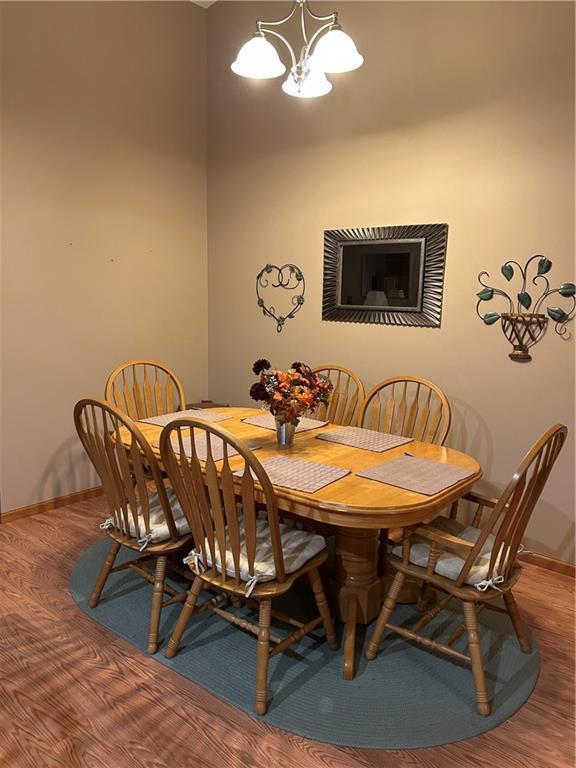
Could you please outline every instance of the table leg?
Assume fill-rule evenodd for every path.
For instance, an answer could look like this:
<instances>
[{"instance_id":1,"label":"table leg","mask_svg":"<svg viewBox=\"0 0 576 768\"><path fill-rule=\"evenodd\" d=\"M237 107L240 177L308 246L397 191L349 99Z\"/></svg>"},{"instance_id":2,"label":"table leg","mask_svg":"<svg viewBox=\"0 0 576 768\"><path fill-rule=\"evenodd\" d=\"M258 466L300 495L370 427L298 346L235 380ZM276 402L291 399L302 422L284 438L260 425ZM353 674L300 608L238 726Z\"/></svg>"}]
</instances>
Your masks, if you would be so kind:
<instances>
[{"instance_id":1,"label":"table leg","mask_svg":"<svg viewBox=\"0 0 576 768\"><path fill-rule=\"evenodd\" d=\"M340 527L335 530L335 564L333 578L329 583L332 602L335 607L337 618L345 623L343 650L343 677L347 680L353 679L355 674L356 624L367 624L379 615L383 598L387 593L393 575L389 573L380 578L378 571L382 565L379 561L379 531L370 529L357 529ZM406 580L405 586L398 598L398 602L416 603L420 594L420 584Z\"/></svg>"},{"instance_id":2,"label":"table leg","mask_svg":"<svg viewBox=\"0 0 576 768\"><path fill-rule=\"evenodd\" d=\"M346 621L350 596L354 596L357 603L358 622L366 625L379 614L382 596L381 581L378 576L377 569L379 534L378 530L366 529L337 528L335 544L335 562L333 584L337 615L340 620Z\"/></svg>"},{"instance_id":3,"label":"table leg","mask_svg":"<svg viewBox=\"0 0 576 768\"><path fill-rule=\"evenodd\" d=\"M352 679L355 673L354 660L356 637L356 627L358 623L367 624L379 614L382 596L381 583L377 573L379 536L378 530L364 529L336 528L334 576L331 585L338 619L346 623L344 638L344 679Z\"/></svg>"}]
</instances>

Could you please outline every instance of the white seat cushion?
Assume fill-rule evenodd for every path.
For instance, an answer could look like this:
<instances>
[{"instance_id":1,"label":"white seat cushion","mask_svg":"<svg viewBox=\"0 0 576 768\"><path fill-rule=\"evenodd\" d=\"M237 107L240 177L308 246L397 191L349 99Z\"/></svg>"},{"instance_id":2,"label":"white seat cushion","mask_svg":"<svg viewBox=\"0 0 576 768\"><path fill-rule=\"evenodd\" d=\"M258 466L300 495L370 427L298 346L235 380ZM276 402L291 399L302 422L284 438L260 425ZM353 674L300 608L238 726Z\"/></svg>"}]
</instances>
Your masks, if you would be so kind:
<instances>
[{"instance_id":1,"label":"white seat cushion","mask_svg":"<svg viewBox=\"0 0 576 768\"><path fill-rule=\"evenodd\" d=\"M487 579L490 559L495 540L494 536L490 534L487 539L476 562L470 570L464 583L474 585ZM455 581L458 577L465 563L465 559L453 553L443 552L438 559L434 572L439 575ZM412 545L410 549L410 562L415 565L426 568L430 549L429 543L419 542ZM471 526L464 528L457 537L470 542L476 542L481 533L480 529ZM392 548L392 553L398 557L402 558L402 544Z\"/></svg>"},{"instance_id":2,"label":"white seat cushion","mask_svg":"<svg viewBox=\"0 0 576 768\"><path fill-rule=\"evenodd\" d=\"M270 581L276 578L276 571L273 556L269 525L266 519L256 519L256 552L254 564L254 573L249 573L245 541L245 534L243 522L239 525L240 540L241 544L239 566L241 580L248 583L254 575L258 582ZM285 569L287 574L295 572L326 547L326 541L322 536L279 524L283 552ZM227 549L225 566L227 575L235 578L236 574L231 550ZM205 548L208 561L205 565L212 568L212 563L208 541L205 539ZM216 561L215 565L218 571L222 572L220 552L216 544Z\"/></svg>"},{"instance_id":3,"label":"white seat cushion","mask_svg":"<svg viewBox=\"0 0 576 768\"><path fill-rule=\"evenodd\" d=\"M151 536L150 541L154 543L164 541L170 538L170 533L158 493L154 493L149 496L150 513L149 517L150 525L150 532ZM166 491L173 515L176 528L180 535L184 535L190 533L190 528L173 489L168 487ZM144 520L141 510L141 505L139 501L138 510L140 536L144 537L146 532ZM134 537L137 535L133 517L131 511L129 513L129 534ZM122 529L125 534L124 525Z\"/></svg>"}]
</instances>

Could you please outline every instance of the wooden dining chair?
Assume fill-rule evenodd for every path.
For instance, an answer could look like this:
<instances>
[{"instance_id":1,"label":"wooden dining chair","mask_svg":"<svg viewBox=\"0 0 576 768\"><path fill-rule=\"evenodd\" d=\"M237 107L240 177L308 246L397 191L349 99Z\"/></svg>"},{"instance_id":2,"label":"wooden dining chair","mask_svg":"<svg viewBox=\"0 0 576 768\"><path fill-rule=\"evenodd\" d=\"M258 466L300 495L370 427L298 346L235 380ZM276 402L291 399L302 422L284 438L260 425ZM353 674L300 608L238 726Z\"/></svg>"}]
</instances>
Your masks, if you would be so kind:
<instances>
[{"instance_id":1,"label":"wooden dining chair","mask_svg":"<svg viewBox=\"0 0 576 768\"><path fill-rule=\"evenodd\" d=\"M165 605L183 600L184 596L165 583L167 558L192 540L189 525L173 490L165 488L158 462L150 446L136 425L116 407L97 399L84 399L75 404L74 421L80 439L102 483L109 514L100 526L113 542L102 566L89 600L89 606L94 608L98 603L110 573L130 568L153 585L153 590L147 648L150 653L156 652L161 611ZM140 554L134 559L115 566L115 561L121 546ZM169 595L168 602L163 602L164 592ZM153 564L153 572L147 569L148 564Z\"/></svg>"},{"instance_id":2,"label":"wooden dining chair","mask_svg":"<svg viewBox=\"0 0 576 768\"><path fill-rule=\"evenodd\" d=\"M443 391L430 381L417 377L404 377L400 376L382 380L371 389L361 406L358 422L358 426L401 436L410 437L420 441L443 445L449 430L451 421L451 410L449 402ZM387 549L389 534L396 540L401 535L401 531L396 531L392 534L384 528L380 533L379 556L379 570L382 575L386 568ZM424 605L425 594L423 590L418 605Z\"/></svg>"},{"instance_id":3,"label":"wooden dining chair","mask_svg":"<svg viewBox=\"0 0 576 768\"><path fill-rule=\"evenodd\" d=\"M321 404L317 411L317 418L345 426L355 425L358 417L360 407L364 401L365 393L363 383L353 371L338 365L330 364L316 367L312 369L314 373L326 376L332 382L333 387L328 404Z\"/></svg>"},{"instance_id":4,"label":"wooden dining chair","mask_svg":"<svg viewBox=\"0 0 576 768\"><path fill-rule=\"evenodd\" d=\"M451 410L449 402L443 391L431 382L419 377L399 376L380 381L369 392L361 406L357 424L359 426L400 436L411 437L419 441L443 445L449 430L451 419Z\"/></svg>"},{"instance_id":5,"label":"wooden dining chair","mask_svg":"<svg viewBox=\"0 0 576 768\"><path fill-rule=\"evenodd\" d=\"M512 590L522 573L518 558L525 529L567 435L567 427L556 425L542 435L527 453L515 474L498 499L490 499L473 492L464 497L491 510L484 520L476 518L471 527L449 518L438 518L433 522L407 531L401 545L394 548L390 561L396 573L366 650L367 659L375 658L386 628L429 649L438 651L462 662L471 664L475 686L478 712L483 715L490 714L491 704L486 686L478 628L478 614L486 608L508 614L523 652L531 652L531 641L520 614ZM410 628L389 623L390 619L406 577L416 577L447 594ZM464 624L456 628L444 643L419 633L453 598L459 599L463 603ZM469 652L464 653L454 648L454 643L466 632ZM505 608L493 603L499 597L503 597Z\"/></svg>"},{"instance_id":6,"label":"wooden dining chair","mask_svg":"<svg viewBox=\"0 0 576 768\"><path fill-rule=\"evenodd\" d=\"M105 399L125 413L134 421L186 409L186 401L183 386L173 371L163 364L150 360L138 359L126 362L116 368L109 376L105 388Z\"/></svg>"},{"instance_id":7,"label":"wooden dining chair","mask_svg":"<svg viewBox=\"0 0 576 768\"><path fill-rule=\"evenodd\" d=\"M191 523L196 546L187 559L195 577L165 653L169 659L175 655L190 617L198 611L197 601L204 588L214 588L237 604L239 599L248 599L258 607L260 622L256 625L215 605L210 608L224 619L258 636L255 696L255 712L264 715L268 705L268 659L283 651L322 623L331 649L338 649L338 643L318 569L327 559L326 542L322 536L291 528L279 522L276 497L270 480L261 464L245 444L221 427L187 418L174 421L163 429L160 439L160 454L169 479ZM318 610L318 616L304 624L272 609L272 600L289 590L297 579L305 575L309 580ZM270 630L272 615L297 628L283 640ZM204 447L205 461L201 462L196 440ZM240 475L235 474L229 462L233 455Z\"/></svg>"}]
</instances>

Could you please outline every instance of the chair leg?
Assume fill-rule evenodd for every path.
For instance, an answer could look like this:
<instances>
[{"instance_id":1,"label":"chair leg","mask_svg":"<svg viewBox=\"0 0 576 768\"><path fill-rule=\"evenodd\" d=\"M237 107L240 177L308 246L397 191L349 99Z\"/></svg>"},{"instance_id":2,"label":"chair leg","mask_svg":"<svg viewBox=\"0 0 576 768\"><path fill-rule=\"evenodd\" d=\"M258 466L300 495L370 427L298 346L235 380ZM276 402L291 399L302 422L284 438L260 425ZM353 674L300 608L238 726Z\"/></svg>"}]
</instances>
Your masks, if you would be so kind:
<instances>
[{"instance_id":1,"label":"chair leg","mask_svg":"<svg viewBox=\"0 0 576 768\"><path fill-rule=\"evenodd\" d=\"M465 601L463 604L464 615L468 639L468 645L475 687L478 712L482 715L489 715L491 711L491 704L489 700L486 688L482 654L479 637L476 608L473 603Z\"/></svg>"},{"instance_id":2,"label":"chair leg","mask_svg":"<svg viewBox=\"0 0 576 768\"><path fill-rule=\"evenodd\" d=\"M259 627L257 647L257 660L256 677L255 700L255 708L256 714L261 715L266 713L268 705L268 670L269 654L270 650L269 645L271 614L271 605L272 601L269 597L260 601L259 614Z\"/></svg>"},{"instance_id":3,"label":"chair leg","mask_svg":"<svg viewBox=\"0 0 576 768\"><path fill-rule=\"evenodd\" d=\"M155 576L153 590L150 619L148 642L147 649L149 653L156 653L158 645L158 636L162 604L164 597L164 584L166 572L167 560L167 556L158 556L156 560Z\"/></svg>"},{"instance_id":4,"label":"chair leg","mask_svg":"<svg viewBox=\"0 0 576 768\"><path fill-rule=\"evenodd\" d=\"M322 620L326 635L329 647L333 650L338 650L339 644L335 631L333 622L329 607L326 598L321 578L316 567L308 572L309 578L318 610Z\"/></svg>"},{"instance_id":5,"label":"chair leg","mask_svg":"<svg viewBox=\"0 0 576 768\"><path fill-rule=\"evenodd\" d=\"M428 582L423 581L419 591L417 603L416 607L419 612L424 612L428 604L437 602L437 592L432 588Z\"/></svg>"},{"instance_id":6,"label":"chair leg","mask_svg":"<svg viewBox=\"0 0 576 768\"><path fill-rule=\"evenodd\" d=\"M381 529L379 532L378 561L378 576L381 577L387 574L388 546L388 541L389 529Z\"/></svg>"},{"instance_id":7,"label":"chair leg","mask_svg":"<svg viewBox=\"0 0 576 768\"><path fill-rule=\"evenodd\" d=\"M197 600L203 589L204 584L201 578L197 576L194 580L193 584L188 593L187 598L182 608L175 628L167 646L165 653L165 658L173 658L179 647L182 636L193 613L196 605Z\"/></svg>"},{"instance_id":8,"label":"chair leg","mask_svg":"<svg viewBox=\"0 0 576 768\"><path fill-rule=\"evenodd\" d=\"M503 597L509 614L516 633L521 650L525 653L531 653L532 649L532 644L514 597L511 590L504 593Z\"/></svg>"},{"instance_id":9,"label":"chair leg","mask_svg":"<svg viewBox=\"0 0 576 768\"><path fill-rule=\"evenodd\" d=\"M418 598L416 606L418 611L422 613L425 609L427 604L427 584L424 580L420 587Z\"/></svg>"},{"instance_id":10,"label":"chair leg","mask_svg":"<svg viewBox=\"0 0 576 768\"><path fill-rule=\"evenodd\" d=\"M89 608L94 608L99 602L103 589L113 567L116 558L121 546L120 543L113 540L110 548L101 569L88 602Z\"/></svg>"},{"instance_id":11,"label":"chair leg","mask_svg":"<svg viewBox=\"0 0 576 768\"><path fill-rule=\"evenodd\" d=\"M395 607L400 592L405 580L405 575L398 570L389 590L383 605L374 630L367 645L366 654L366 658L370 660L374 659L378 651L381 640L386 626Z\"/></svg>"}]
</instances>

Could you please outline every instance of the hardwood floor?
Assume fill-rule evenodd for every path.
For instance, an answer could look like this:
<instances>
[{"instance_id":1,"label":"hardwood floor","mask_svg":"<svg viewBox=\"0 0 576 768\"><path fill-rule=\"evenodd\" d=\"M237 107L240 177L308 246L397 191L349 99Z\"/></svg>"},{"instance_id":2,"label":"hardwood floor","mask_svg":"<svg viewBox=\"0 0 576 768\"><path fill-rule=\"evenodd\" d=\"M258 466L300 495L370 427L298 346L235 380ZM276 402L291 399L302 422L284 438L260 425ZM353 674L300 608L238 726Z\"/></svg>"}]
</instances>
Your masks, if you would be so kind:
<instances>
[{"instance_id":1,"label":"hardwood floor","mask_svg":"<svg viewBox=\"0 0 576 768\"><path fill-rule=\"evenodd\" d=\"M70 569L81 552L101 535L96 524L102 519L102 499L95 499L0 526L0 767L5 768L229 768L480 768L571 768L574 764L574 651L573 628L574 579L527 565L517 591L518 601L538 640L544 666L535 692L522 710L502 726L477 738L439 748L408 751L347 750L318 743L277 730L241 712L155 662L89 619L74 603L67 589Z\"/></svg>"}]
</instances>

